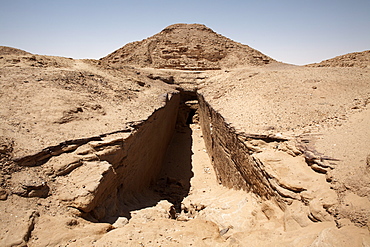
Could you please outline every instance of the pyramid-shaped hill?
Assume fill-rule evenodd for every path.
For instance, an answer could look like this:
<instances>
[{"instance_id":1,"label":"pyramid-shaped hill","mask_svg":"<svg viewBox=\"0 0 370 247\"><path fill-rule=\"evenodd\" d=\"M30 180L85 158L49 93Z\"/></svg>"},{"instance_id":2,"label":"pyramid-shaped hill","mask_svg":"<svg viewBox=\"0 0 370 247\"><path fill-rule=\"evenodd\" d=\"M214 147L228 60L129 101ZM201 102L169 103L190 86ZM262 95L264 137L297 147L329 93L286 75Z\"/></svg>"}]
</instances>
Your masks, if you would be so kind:
<instances>
[{"instance_id":1,"label":"pyramid-shaped hill","mask_svg":"<svg viewBox=\"0 0 370 247\"><path fill-rule=\"evenodd\" d=\"M256 50L218 34L204 25L198 24L174 24L166 28L157 34L141 41L130 43L101 59L101 63L108 64L113 67L119 68L123 66L146 67L162 69L201 70L211 70L225 68L231 68L241 66L259 66L271 63L276 61Z\"/></svg>"}]
</instances>

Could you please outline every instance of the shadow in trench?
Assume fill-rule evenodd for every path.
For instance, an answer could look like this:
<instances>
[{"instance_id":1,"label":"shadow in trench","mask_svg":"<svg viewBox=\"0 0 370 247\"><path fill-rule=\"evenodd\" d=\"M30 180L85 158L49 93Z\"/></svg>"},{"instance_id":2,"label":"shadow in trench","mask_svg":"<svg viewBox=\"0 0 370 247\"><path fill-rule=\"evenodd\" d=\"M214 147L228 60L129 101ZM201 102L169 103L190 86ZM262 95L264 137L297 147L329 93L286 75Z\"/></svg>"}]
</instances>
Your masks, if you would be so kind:
<instances>
[{"instance_id":1,"label":"shadow in trench","mask_svg":"<svg viewBox=\"0 0 370 247\"><path fill-rule=\"evenodd\" d=\"M176 214L181 212L181 201L189 194L190 186L190 181L193 176L192 167L192 131L189 125L193 123L192 120L195 114L195 110L185 104L185 100L183 100L179 107L178 117L177 119L175 131L166 153L161 171L157 181L152 184L151 188L135 194L127 195L127 194L120 200L121 204L120 216L123 216L131 220L131 212L154 206L161 200L166 200L174 205L174 208L169 212L172 218L176 218ZM111 217L105 222L113 223L119 216Z\"/></svg>"},{"instance_id":2,"label":"shadow in trench","mask_svg":"<svg viewBox=\"0 0 370 247\"><path fill-rule=\"evenodd\" d=\"M171 143L167 151L167 152L160 178L154 188L155 191L164 199L172 203L174 206L177 214L181 212L181 201L188 195L190 188L190 180L193 176L192 167L192 131L188 124L176 130Z\"/></svg>"},{"instance_id":3,"label":"shadow in trench","mask_svg":"<svg viewBox=\"0 0 370 247\"><path fill-rule=\"evenodd\" d=\"M171 216L175 217L176 213L181 213L181 203L186 196L188 196L191 185L190 184L190 180L194 175L192 171L192 146L193 142L192 135L192 130L189 125L192 124L195 117L198 104L196 94L192 92L181 92L181 102L179 108L175 130L172 140L167 150L159 180L153 188L155 192L159 194L162 200L166 200L173 204L175 212L171 212Z\"/></svg>"}]
</instances>

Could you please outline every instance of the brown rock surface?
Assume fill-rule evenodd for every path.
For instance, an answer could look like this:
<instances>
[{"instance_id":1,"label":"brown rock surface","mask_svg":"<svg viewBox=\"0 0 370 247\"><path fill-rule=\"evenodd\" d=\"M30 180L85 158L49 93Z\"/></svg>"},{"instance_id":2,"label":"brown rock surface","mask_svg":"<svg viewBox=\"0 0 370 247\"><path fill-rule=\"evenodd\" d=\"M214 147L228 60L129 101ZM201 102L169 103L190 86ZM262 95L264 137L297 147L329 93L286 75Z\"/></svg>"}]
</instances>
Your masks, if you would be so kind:
<instances>
[{"instance_id":1,"label":"brown rock surface","mask_svg":"<svg viewBox=\"0 0 370 247\"><path fill-rule=\"evenodd\" d=\"M134 42L129 44L101 59L102 64L108 64L113 67L119 68L126 65L164 69L201 70L212 70L237 66L254 65L261 65L275 62L273 59L268 57L260 52L249 47L231 40L215 32L206 26L199 24L175 24L165 28L159 33L142 41Z\"/></svg>"},{"instance_id":2,"label":"brown rock surface","mask_svg":"<svg viewBox=\"0 0 370 247\"><path fill-rule=\"evenodd\" d=\"M319 63L315 63L306 66L315 67L353 67L366 68L370 67L370 50L365 50L367 51L360 52L356 52L347 54L323 61Z\"/></svg>"},{"instance_id":3,"label":"brown rock surface","mask_svg":"<svg viewBox=\"0 0 370 247\"><path fill-rule=\"evenodd\" d=\"M0 46L0 55L32 55L31 53L18 49L10 47L2 46Z\"/></svg>"},{"instance_id":4,"label":"brown rock surface","mask_svg":"<svg viewBox=\"0 0 370 247\"><path fill-rule=\"evenodd\" d=\"M370 69L363 63L366 52L354 55L361 65L337 67L337 62L331 62L331 66L303 67L279 63L245 45L234 42L199 24L175 24L150 38L129 44L100 60L82 60L36 55L12 48L0 48L0 176L0 246L210 246L308 246L366 246L370 244L369 222L370 208L369 152L370 140Z\"/></svg>"}]
</instances>

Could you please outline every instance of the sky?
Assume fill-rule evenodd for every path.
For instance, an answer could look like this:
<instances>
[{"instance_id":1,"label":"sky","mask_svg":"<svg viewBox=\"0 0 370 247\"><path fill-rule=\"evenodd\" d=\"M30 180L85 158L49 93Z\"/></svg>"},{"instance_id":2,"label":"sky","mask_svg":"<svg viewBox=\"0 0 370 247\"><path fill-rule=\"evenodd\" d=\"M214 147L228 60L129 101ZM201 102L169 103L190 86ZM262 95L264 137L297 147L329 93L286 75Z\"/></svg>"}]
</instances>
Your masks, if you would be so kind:
<instances>
[{"instance_id":1,"label":"sky","mask_svg":"<svg viewBox=\"0 0 370 247\"><path fill-rule=\"evenodd\" d=\"M370 49L370 0L233 0L136 0L130 1L120 0L0 0L0 45L18 48L36 54L69 57L78 59L83 58L99 59L130 42L142 40L159 32L167 26L177 23L199 23L207 26L216 32L240 43L248 45L279 61L300 65L318 62L340 55Z\"/></svg>"}]
</instances>

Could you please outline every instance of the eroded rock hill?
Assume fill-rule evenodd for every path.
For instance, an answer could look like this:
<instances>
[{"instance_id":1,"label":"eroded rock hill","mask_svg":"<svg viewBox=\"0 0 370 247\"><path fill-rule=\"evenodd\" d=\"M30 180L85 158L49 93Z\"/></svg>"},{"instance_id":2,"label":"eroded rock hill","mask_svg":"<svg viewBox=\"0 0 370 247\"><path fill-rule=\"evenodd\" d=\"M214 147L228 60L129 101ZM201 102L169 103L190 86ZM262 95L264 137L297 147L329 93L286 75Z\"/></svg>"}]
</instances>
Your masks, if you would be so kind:
<instances>
[{"instance_id":1,"label":"eroded rock hill","mask_svg":"<svg viewBox=\"0 0 370 247\"><path fill-rule=\"evenodd\" d=\"M331 59L325 60L319 63L315 63L306 66L315 67L353 67L366 68L370 67L370 50L365 50L367 51L357 52L351 53L339 56L336 57Z\"/></svg>"},{"instance_id":2,"label":"eroded rock hill","mask_svg":"<svg viewBox=\"0 0 370 247\"><path fill-rule=\"evenodd\" d=\"M159 33L144 40L130 43L101 59L102 63L118 68L126 65L164 69L201 70L213 70L223 68L228 68L237 66L256 65L263 65L275 62L273 59L250 47L236 42L217 33L205 26L200 24L174 24L164 29Z\"/></svg>"},{"instance_id":3,"label":"eroded rock hill","mask_svg":"<svg viewBox=\"0 0 370 247\"><path fill-rule=\"evenodd\" d=\"M20 49L12 48L13 47L0 46L0 55L31 55L31 53L24 51Z\"/></svg>"}]
</instances>

